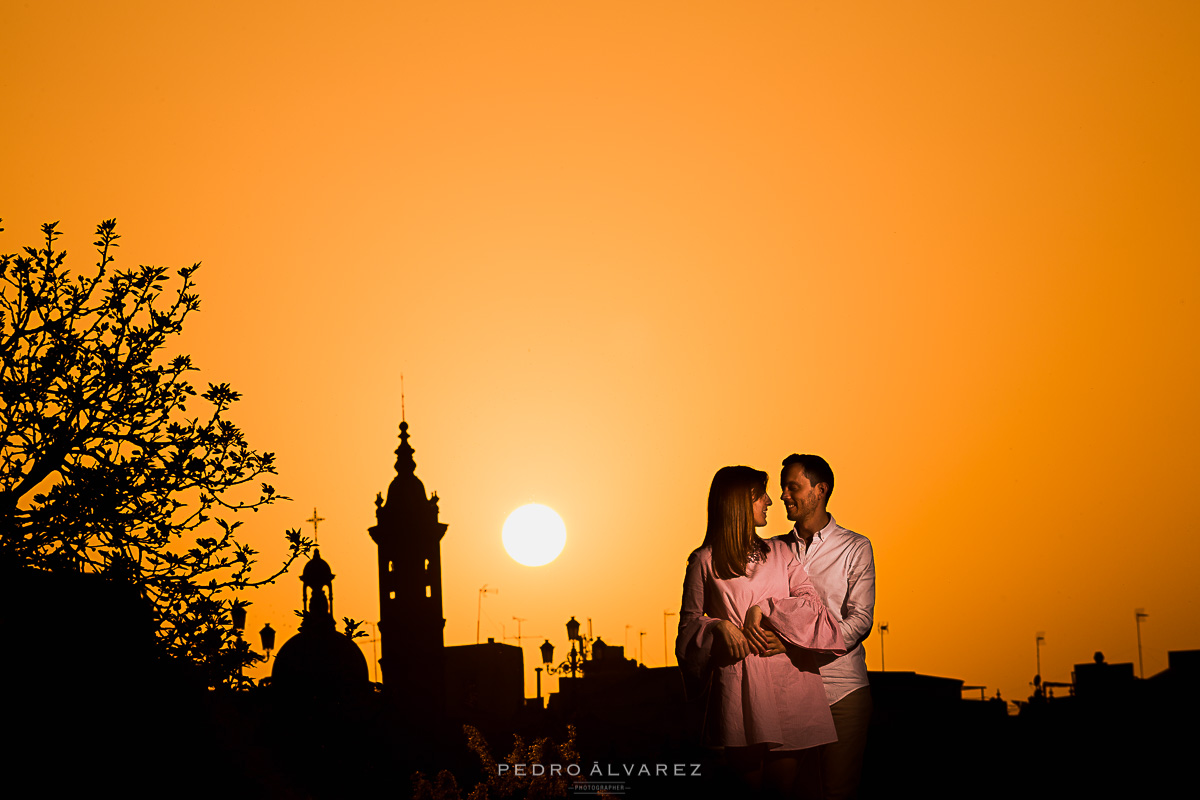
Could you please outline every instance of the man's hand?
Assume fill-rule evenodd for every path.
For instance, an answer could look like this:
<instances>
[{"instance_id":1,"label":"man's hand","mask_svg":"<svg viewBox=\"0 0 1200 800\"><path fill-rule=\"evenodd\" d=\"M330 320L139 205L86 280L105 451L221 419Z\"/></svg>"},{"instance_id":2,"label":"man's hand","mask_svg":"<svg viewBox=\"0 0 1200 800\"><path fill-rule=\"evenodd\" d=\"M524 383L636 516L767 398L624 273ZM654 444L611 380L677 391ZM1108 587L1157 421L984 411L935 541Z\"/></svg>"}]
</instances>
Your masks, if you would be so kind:
<instances>
[{"instance_id":1,"label":"man's hand","mask_svg":"<svg viewBox=\"0 0 1200 800\"><path fill-rule=\"evenodd\" d=\"M769 651L773 648L768 636L770 632L761 626L762 616L762 610L758 605L754 605L746 612L743 633L756 654L761 655L770 655Z\"/></svg>"},{"instance_id":2,"label":"man's hand","mask_svg":"<svg viewBox=\"0 0 1200 800\"><path fill-rule=\"evenodd\" d=\"M751 652L751 647L741 629L726 620L720 620L716 627L715 634L716 638L726 653L735 660L741 660L747 657Z\"/></svg>"}]
</instances>

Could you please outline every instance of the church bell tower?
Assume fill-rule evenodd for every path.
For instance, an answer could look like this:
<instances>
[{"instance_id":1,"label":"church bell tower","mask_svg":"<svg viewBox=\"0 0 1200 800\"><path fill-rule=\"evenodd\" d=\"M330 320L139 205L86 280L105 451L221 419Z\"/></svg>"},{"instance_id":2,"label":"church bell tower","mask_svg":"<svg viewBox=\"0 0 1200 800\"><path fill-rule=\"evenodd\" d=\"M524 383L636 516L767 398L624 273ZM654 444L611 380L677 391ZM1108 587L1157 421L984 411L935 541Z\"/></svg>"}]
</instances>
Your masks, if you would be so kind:
<instances>
[{"instance_id":1,"label":"church bell tower","mask_svg":"<svg viewBox=\"0 0 1200 800\"><path fill-rule=\"evenodd\" d=\"M385 691L402 702L413 721L441 719L445 703L445 669L440 544L448 526L438 521L438 496L427 497L423 482L415 474L414 449L409 445L408 422L402 421L399 428L400 443L397 449L396 474L387 491L386 502L380 493L375 499L377 524L368 530L378 549L382 678Z\"/></svg>"}]
</instances>

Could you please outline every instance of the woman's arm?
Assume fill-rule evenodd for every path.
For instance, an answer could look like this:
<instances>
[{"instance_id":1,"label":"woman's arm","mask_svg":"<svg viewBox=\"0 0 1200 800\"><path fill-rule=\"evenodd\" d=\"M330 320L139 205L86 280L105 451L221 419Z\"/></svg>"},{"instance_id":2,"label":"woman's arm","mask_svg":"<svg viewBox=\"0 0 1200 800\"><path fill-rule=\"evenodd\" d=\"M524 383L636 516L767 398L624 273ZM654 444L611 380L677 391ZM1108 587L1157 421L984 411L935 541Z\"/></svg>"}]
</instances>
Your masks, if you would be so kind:
<instances>
[{"instance_id":1,"label":"woman's arm","mask_svg":"<svg viewBox=\"0 0 1200 800\"><path fill-rule=\"evenodd\" d=\"M693 698L702 691L706 683L713 657L727 656L735 661L744 658L752 651L740 628L728 621L706 616L704 610L706 559L699 553L694 553L689 560L684 582L676 649L677 659L683 673L688 696Z\"/></svg>"},{"instance_id":2,"label":"woman's arm","mask_svg":"<svg viewBox=\"0 0 1200 800\"><path fill-rule=\"evenodd\" d=\"M786 598L769 599L762 604L761 613L766 626L775 631L786 644L806 649L840 655L845 653L846 649L839 622L821 601L807 573L793 554L787 568L790 596Z\"/></svg>"}]
</instances>

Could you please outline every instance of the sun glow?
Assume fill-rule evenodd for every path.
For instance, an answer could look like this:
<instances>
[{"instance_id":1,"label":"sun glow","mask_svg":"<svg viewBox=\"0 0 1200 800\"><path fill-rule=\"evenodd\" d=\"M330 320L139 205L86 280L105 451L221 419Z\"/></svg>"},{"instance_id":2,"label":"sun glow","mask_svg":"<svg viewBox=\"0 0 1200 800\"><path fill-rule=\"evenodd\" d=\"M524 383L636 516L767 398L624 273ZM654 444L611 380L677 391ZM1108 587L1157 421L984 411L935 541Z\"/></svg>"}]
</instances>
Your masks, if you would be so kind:
<instances>
[{"instance_id":1,"label":"sun glow","mask_svg":"<svg viewBox=\"0 0 1200 800\"><path fill-rule=\"evenodd\" d=\"M502 532L502 540L506 551L517 562L527 566L540 566L550 563L562 552L566 541L566 531L564 522L554 510L541 504L528 504L513 511L506 520Z\"/></svg>"}]
</instances>

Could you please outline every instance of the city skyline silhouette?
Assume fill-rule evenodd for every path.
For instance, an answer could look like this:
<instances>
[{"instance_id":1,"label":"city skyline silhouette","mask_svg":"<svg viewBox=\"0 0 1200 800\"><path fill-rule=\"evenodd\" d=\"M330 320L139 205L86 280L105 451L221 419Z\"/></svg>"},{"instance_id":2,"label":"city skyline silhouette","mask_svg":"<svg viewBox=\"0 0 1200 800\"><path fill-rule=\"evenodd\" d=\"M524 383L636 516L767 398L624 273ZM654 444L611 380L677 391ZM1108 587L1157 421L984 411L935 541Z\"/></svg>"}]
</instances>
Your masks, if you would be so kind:
<instances>
[{"instance_id":1,"label":"city skyline silhouette","mask_svg":"<svg viewBox=\"0 0 1200 800\"><path fill-rule=\"evenodd\" d=\"M294 499L248 515L239 533L269 565L287 557L281 531L300 529L319 507L321 555L338 569L338 615L379 622L374 498L392 479L402 375L421 479L442 498L444 643L513 642L521 618L526 697L535 694L536 645L549 638L561 658L571 617L655 667L665 648L664 614L678 611L685 560L704 535L704 495L713 469L735 463L767 470L777 500L779 461L789 452L821 452L839 475L832 513L874 543L879 576L876 620L890 627L866 642L870 670L907 671L959 679L1014 700L1029 696L1039 655L1043 680L1063 682L1098 649L1113 663L1136 663L1139 632L1147 678L1198 640L1189 567L1200 555L1190 511L1200 400L1195 364L1197 122L1186 99L1200 90L1200 11L1184 3L1135 8L1021 2L987 9L935 1L903 9L768 4L758 9L617 3L586 9L543 3L486 8L455 3L365 4L349 11L265 4L248 10L20 7L5 11L3 63L11 124L0 170L7 193L0 253L38 244L38 225L57 219L76 275L87 270L97 221L119 219L118 267L193 265L202 305L166 355L191 354L198 384L226 381L242 395L234 417L255 446L277 454L278 491ZM564 553L543 568L517 565L501 548L503 519L529 501L554 507L568 527ZM249 632L270 621L282 644L297 631L295 570L249 599ZM788 530L777 505L765 533Z\"/></svg>"}]
</instances>

